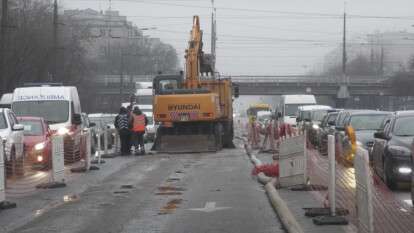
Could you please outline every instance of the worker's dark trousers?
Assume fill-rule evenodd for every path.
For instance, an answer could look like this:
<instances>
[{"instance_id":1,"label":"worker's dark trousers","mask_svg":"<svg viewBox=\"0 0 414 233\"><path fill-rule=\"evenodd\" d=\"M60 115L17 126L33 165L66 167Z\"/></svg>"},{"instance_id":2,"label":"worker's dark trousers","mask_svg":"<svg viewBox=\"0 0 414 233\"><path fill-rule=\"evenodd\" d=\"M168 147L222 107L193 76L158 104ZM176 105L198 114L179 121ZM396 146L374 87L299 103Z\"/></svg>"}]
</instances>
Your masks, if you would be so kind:
<instances>
[{"instance_id":1,"label":"worker's dark trousers","mask_svg":"<svg viewBox=\"0 0 414 233\"><path fill-rule=\"evenodd\" d=\"M144 136L145 132L133 132L132 141L133 139L133 144L135 148L135 152L137 152L140 147L140 153L145 153L145 151Z\"/></svg>"},{"instance_id":2,"label":"worker's dark trousers","mask_svg":"<svg viewBox=\"0 0 414 233\"><path fill-rule=\"evenodd\" d=\"M131 138L130 131L127 129L121 129L120 131L119 129L119 133L121 144L121 154L124 155L128 155L132 152L130 150L131 148L131 144L130 142Z\"/></svg>"}]
</instances>

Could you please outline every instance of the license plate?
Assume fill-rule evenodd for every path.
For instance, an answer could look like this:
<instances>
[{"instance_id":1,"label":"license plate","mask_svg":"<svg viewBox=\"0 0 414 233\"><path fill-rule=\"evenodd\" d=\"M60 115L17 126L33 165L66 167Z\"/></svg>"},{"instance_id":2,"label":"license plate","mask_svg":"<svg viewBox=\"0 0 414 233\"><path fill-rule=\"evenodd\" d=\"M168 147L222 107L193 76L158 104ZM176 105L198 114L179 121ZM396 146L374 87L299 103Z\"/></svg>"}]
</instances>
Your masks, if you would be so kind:
<instances>
[{"instance_id":1,"label":"license plate","mask_svg":"<svg viewBox=\"0 0 414 233\"><path fill-rule=\"evenodd\" d=\"M188 121L189 119L189 115L187 114L181 114L180 116L180 120L183 121Z\"/></svg>"}]
</instances>

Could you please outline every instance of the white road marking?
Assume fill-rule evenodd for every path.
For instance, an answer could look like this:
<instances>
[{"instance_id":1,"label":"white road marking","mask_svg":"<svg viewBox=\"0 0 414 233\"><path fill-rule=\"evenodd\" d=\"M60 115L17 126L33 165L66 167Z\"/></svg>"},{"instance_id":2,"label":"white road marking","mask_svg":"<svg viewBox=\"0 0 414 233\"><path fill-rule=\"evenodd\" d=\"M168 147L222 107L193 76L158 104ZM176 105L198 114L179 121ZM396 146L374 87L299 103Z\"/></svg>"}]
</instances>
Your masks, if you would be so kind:
<instances>
[{"instance_id":1,"label":"white road marking","mask_svg":"<svg viewBox=\"0 0 414 233\"><path fill-rule=\"evenodd\" d=\"M232 207L216 207L216 202L206 202L205 207L203 208L196 208L188 209L194 211L198 211L202 212L209 213L221 210L229 209Z\"/></svg>"}]
</instances>

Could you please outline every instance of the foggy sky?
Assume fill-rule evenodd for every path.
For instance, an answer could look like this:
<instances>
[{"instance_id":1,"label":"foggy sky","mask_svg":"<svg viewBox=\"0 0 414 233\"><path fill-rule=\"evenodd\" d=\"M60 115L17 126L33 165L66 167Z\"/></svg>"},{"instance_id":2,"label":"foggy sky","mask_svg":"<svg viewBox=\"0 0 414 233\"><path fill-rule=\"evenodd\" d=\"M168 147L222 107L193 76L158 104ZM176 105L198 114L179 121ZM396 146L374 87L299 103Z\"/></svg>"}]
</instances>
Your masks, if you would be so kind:
<instances>
[{"instance_id":1,"label":"foggy sky","mask_svg":"<svg viewBox=\"0 0 414 233\"><path fill-rule=\"evenodd\" d=\"M342 36L342 20L341 15L344 9L344 1L335 0L214 0L217 11L218 40L217 45L217 70L224 74L248 74L271 75L301 74L321 67L324 55L341 44ZM205 50L209 51L210 47L211 0L112 0L111 6L113 10L119 10L121 14L126 16L139 27L157 27L157 30L145 31L143 34L161 38L164 42L172 44L176 48L182 63L184 53L192 24L192 16L198 14L201 18L202 28L205 33L204 38ZM351 15L348 21L348 43L354 43L363 42L366 38L366 34L378 31L413 31L414 17L413 9L414 1L410 0L353 0L346 3L347 13ZM109 6L109 0L59 0L65 9L80 9L91 8L97 10L106 10ZM411 18L381 18L376 16L401 16ZM359 16L375 16L367 18ZM199 7L186 7L190 5Z\"/></svg>"}]
</instances>

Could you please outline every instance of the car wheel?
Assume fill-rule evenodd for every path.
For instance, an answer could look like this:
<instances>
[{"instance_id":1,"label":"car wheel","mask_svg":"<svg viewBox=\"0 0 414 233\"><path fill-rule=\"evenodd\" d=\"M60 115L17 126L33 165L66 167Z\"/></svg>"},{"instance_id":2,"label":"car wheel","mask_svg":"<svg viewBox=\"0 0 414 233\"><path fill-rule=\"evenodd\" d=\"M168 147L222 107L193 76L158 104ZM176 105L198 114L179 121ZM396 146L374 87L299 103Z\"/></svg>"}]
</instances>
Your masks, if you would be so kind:
<instances>
[{"instance_id":1,"label":"car wheel","mask_svg":"<svg viewBox=\"0 0 414 233\"><path fill-rule=\"evenodd\" d=\"M414 177L412 174L411 181L411 196L412 204L414 207Z\"/></svg>"},{"instance_id":2,"label":"car wheel","mask_svg":"<svg viewBox=\"0 0 414 233\"><path fill-rule=\"evenodd\" d=\"M389 162L387 158L386 158L384 162L383 175L385 184L387 185L390 190L395 190L397 187L397 183L393 177L392 176L392 167L391 167Z\"/></svg>"}]
</instances>

